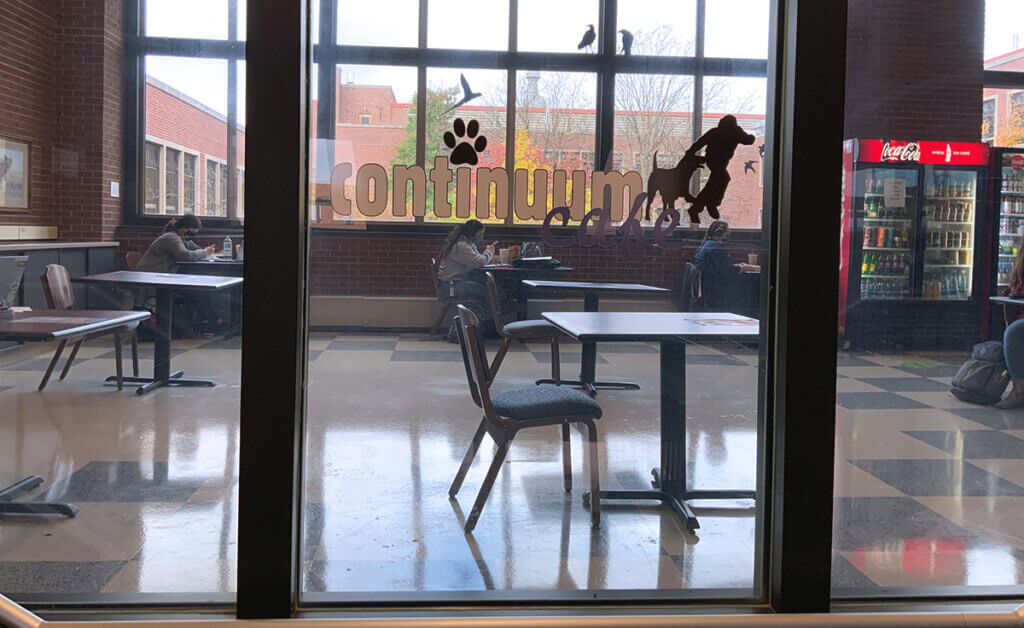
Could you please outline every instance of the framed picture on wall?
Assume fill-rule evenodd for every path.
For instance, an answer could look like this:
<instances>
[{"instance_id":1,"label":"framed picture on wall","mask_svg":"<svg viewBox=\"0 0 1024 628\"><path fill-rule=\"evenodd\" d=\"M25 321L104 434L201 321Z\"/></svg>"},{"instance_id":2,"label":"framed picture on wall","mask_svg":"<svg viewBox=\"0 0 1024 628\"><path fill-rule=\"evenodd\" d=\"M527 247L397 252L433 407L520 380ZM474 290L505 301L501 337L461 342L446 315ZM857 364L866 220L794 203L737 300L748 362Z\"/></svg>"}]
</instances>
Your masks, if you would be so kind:
<instances>
[{"instance_id":1,"label":"framed picture on wall","mask_svg":"<svg viewBox=\"0 0 1024 628\"><path fill-rule=\"evenodd\" d=\"M29 164L30 146L26 142L0 137L0 209L29 209Z\"/></svg>"}]
</instances>

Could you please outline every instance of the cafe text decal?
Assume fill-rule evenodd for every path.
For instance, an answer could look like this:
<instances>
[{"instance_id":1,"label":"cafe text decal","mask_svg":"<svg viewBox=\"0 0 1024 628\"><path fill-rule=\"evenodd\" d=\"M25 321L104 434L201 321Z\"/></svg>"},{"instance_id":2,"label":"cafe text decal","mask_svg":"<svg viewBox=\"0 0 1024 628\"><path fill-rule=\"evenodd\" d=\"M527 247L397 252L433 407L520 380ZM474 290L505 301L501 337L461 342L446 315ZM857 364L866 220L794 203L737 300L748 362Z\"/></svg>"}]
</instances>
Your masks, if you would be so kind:
<instances>
[{"instance_id":1,"label":"cafe text decal","mask_svg":"<svg viewBox=\"0 0 1024 628\"><path fill-rule=\"evenodd\" d=\"M645 187L640 172L595 171L589 174L591 202L606 198L606 206L586 210L588 171L535 169L532 174L525 169L515 169L511 176L505 168L477 166L478 156L488 146L477 121L453 120L453 132L446 132L443 139L451 154L435 157L429 172L419 165L393 165L390 172L382 164L366 163L353 173L353 163L343 162L333 168L329 183L331 211L325 211L316 225L336 228L352 223L353 203L361 215L371 219L382 216L388 207L388 190L393 188L391 217L425 217L428 209L428 180L432 186L430 213L441 219L506 219L512 211L516 219L542 221L542 237L550 246L614 246L609 236L616 226L622 232L622 253L630 257L642 256L644 237L641 220L651 221L651 201L660 194L664 208L654 221L652 237L659 247L671 249L682 245L666 239L680 224L682 215L674 208L678 199L690 204L687 211L691 223L699 223L703 211L716 220L730 180L727 167L739 144L752 145L755 138L740 128L734 115L727 115L695 142L673 168L659 168L655 151L652 172ZM706 167L710 173L702 189L693 196L688 189L694 172ZM551 226L568 227L570 222L579 223L576 236L555 235ZM354 176L354 199L345 190ZM509 208L509 184L514 191ZM454 204L450 193L454 182Z\"/></svg>"}]
</instances>

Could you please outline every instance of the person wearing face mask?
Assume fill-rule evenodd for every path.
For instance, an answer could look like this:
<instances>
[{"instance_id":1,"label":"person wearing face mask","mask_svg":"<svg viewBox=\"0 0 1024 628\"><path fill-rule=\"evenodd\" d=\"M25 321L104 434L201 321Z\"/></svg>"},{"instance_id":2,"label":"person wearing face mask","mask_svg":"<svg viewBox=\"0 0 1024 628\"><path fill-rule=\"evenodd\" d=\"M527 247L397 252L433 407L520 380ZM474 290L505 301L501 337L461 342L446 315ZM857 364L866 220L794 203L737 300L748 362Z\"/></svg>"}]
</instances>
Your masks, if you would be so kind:
<instances>
[{"instance_id":1,"label":"person wearing face mask","mask_svg":"<svg viewBox=\"0 0 1024 628\"><path fill-rule=\"evenodd\" d=\"M759 266L747 264L735 264L724 244L731 232L728 223L722 220L715 220L708 226L703 243L695 255L694 263L701 273L701 287L704 295L706 308L711 311L724 311L726 307L726 296L729 285L741 272L755 272L760 270Z\"/></svg>"},{"instance_id":2,"label":"person wearing face mask","mask_svg":"<svg viewBox=\"0 0 1024 628\"><path fill-rule=\"evenodd\" d=\"M152 242L134 270L145 272L172 273L176 271L176 262L200 260L215 252L216 247L212 245L202 249L190 239L196 235L202 226L199 218L191 214L186 214L170 220L165 227L162 234Z\"/></svg>"},{"instance_id":3,"label":"person wearing face mask","mask_svg":"<svg viewBox=\"0 0 1024 628\"><path fill-rule=\"evenodd\" d=\"M486 329L492 321L491 311L487 299L487 289L481 277L472 274L473 270L483 267L491 262L495 253L496 242L487 245L481 253L477 246L483 242L484 226L479 220L471 219L453 229L449 234L441 250L438 276L441 286L442 294L450 296L473 311L478 317ZM450 341L457 342L454 321L447 335Z\"/></svg>"}]
</instances>

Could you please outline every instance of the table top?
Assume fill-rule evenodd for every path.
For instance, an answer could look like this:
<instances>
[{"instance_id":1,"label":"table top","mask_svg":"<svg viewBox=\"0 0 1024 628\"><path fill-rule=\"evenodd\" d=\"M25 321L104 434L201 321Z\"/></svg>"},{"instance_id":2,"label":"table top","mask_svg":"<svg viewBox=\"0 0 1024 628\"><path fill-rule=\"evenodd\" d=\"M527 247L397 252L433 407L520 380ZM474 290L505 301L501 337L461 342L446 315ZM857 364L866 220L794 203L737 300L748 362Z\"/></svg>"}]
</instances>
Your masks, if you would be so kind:
<instances>
[{"instance_id":1,"label":"table top","mask_svg":"<svg viewBox=\"0 0 1024 628\"><path fill-rule=\"evenodd\" d=\"M207 290L218 290L242 284L243 278L212 275L199 275L179 273L156 273L132 271L116 271L100 274L73 278L72 281L88 283L99 283L125 285L134 285L156 287Z\"/></svg>"},{"instance_id":2,"label":"table top","mask_svg":"<svg viewBox=\"0 0 1024 628\"><path fill-rule=\"evenodd\" d=\"M1024 297L1020 298L1014 298L1006 296L993 296L989 298L991 302L999 303L1005 305L1012 305L1017 306L1024 307Z\"/></svg>"},{"instance_id":3,"label":"table top","mask_svg":"<svg viewBox=\"0 0 1024 628\"><path fill-rule=\"evenodd\" d=\"M712 337L749 337L759 335L759 322L755 319L724 312L542 312L544 318L576 339L601 342L618 341L648 341L657 342L675 339L698 339Z\"/></svg>"},{"instance_id":4,"label":"table top","mask_svg":"<svg viewBox=\"0 0 1024 628\"><path fill-rule=\"evenodd\" d=\"M572 272L574 269L570 267L560 266L552 268L534 267L526 267L514 266L510 264L490 264L482 267L478 270L487 271L512 272L525 273L535 273L535 274L560 272Z\"/></svg>"},{"instance_id":5,"label":"table top","mask_svg":"<svg viewBox=\"0 0 1024 628\"><path fill-rule=\"evenodd\" d=\"M175 262L179 266L195 265L214 266L242 266L244 261L231 258L211 257L198 260L189 260Z\"/></svg>"},{"instance_id":6,"label":"table top","mask_svg":"<svg viewBox=\"0 0 1024 628\"><path fill-rule=\"evenodd\" d=\"M524 285L535 288L592 291L608 291L654 293L667 293L672 291L664 288L641 284L619 283L589 282L542 280L527 279L522 281Z\"/></svg>"},{"instance_id":7,"label":"table top","mask_svg":"<svg viewBox=\"0 0 1024 628\"><path fill-rule=\"evenodd\" d=\"M57 339L102 331L146 319L151 315L146 311L62 310L28 310L15 312L12 318L0 318L0 336L8 339L41 340Z\"/></svg>"}]
</instances>

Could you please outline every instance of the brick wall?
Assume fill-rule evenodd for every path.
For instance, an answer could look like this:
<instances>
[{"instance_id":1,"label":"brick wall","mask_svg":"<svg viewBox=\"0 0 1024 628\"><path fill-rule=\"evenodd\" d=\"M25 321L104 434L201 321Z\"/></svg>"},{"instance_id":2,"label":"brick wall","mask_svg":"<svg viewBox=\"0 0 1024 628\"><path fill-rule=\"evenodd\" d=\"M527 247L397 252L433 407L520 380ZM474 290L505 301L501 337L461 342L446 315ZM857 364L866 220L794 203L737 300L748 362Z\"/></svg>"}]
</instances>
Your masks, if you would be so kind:
<instances>
[{"instance_id":1,"label":"brick wall","mask_svg":"<svg viewBox=\"0 0 1024 628\"><path fill-rule=\"evenodd\" d=\"M980 141L983 74L984 0L851 0L849 4L845 135L849 138L882 138L916 140Z\"/></svg>"},{"instance_id":2,"label":"brick wall","mask_svg":"<svg viewBox=\"0 0 1024 628\"><path fill-rule=\"evenodd\" d=\"M54 79L57 59L53 53L56 43L55 0L4 0L0 5L0 129L0 137L30 142L29 184L30 188L29 211L0 210L0 224L56 224L57 201L54 180L50 167L55 130L53 124L56 108L56 85Z\"/></svg>"},{"instance_id":3,"label":"brick wall","mask_svg":"<svg viewBox=\"0 0 1024 628\"><path fill-rule=\"evenodd\" d=\"M121 65L122 45L121 0L6 0L0 4L0 115L0 135L31 141L30 212L0 211L0 224L57 224L61 240L97 240L111 237L121 218L120 200L109 197L109 181L121 179Z\"/></svg>"}]
</instances>

